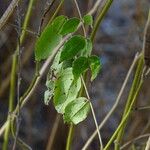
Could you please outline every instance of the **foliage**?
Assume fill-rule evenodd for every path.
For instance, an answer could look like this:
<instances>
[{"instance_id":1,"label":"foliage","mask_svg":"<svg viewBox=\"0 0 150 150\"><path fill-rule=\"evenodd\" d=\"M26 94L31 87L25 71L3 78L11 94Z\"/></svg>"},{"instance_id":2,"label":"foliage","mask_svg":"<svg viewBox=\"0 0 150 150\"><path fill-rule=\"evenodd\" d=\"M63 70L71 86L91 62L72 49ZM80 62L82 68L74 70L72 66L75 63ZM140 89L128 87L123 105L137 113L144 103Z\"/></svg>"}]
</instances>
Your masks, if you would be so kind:
<instances>
[{"instance_id":1,"label":"foliage","mask_svg":"<svg viewBox=\"0 0 150 150\"><path fill-rule=\"evenodd\" d=\"M46 105L48 105L52 97L53 99L54 106L58 113L61 113L64 117L64 121L68 123L72 123L76 124L82 121L86 118L90 108L89 104L89 100L83 97L80 97L79 92L81 88L81 77L84 72L90 69L92 74L91 80L95 79L97 75L100 70L101 66L99 58L95 56L90 56L92 48L92 44L89 38L79 35L75 35L68 39L56 55L48 74L46 83L47 89L44 95L44 101ZM59 16L54 19L52 23L46 27L39 38L36 43L35 53L35 57L37 61L48 58L58 44L60 43L62 36L72 33L76 31L80 23L80 19L76 18L71 18L69 19L65 16ZM84 20L87 25L92 25L92 21L91 16L84 16Z\"/></svg>"}]
</instances>

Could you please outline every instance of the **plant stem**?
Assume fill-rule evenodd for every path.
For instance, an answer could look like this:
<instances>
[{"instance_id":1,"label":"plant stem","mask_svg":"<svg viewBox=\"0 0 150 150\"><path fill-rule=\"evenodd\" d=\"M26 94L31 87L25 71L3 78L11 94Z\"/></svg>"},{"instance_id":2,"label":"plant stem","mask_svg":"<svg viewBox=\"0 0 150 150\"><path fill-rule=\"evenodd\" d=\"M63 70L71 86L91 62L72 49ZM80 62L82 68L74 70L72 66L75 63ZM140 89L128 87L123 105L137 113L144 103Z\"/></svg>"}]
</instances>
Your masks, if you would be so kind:
<instances>
[{"instance_id":1,"label":"plant stem","mask_svg":"<svg viewBox=\"0 0 150 150\"><path fill-rule=\"evenodd\" d=\"M128 146L132 144L137 142L138 140L149 137L150 135L150 133L145 134L141 135L140 135L137 137L125 143L125 144L120 147L120 150L123 150L124 149Z\"/></svg>"},{"instance_id":2,"label":"plant stem","mask_svg":"<svg viewBox=\"0 0 150 150\"><path fill-rule=\"evenodd\" d=\"M74 125L72 123L69 127L69 131L67 139L66 150L71 150L71 145L73 137L74 129Z\"/></svg>"},{"instance_id":3,"label":"plant stem","mask_svg":"<svg viewBox=\"0 0 150 150\"><path fill-rule=\"evenodd\" d=\"M98 135L100 143L101 148L99 149L103 150L103 145L102 140L98 126L97 119L96 121L96 116L94 110L94 109L90 100L90 97L85 83L83 77L81 77L82 82L85 90L85 92L89 101L92 113L93 117L96 127L96 128Z\"/></svg>"},{"instance_id":4,"label":"plant stem","mask_svg":"<svg viewBox=\"0 0 150 150\"><path fill-rule=\"evenodd\" d=\"M99 25L107 12L111 5L113 1L114 0L107 0L107 1L102 9L99 14L97 18L94 26L91 34L91 40L93 43L98 29Z\"/></svg>"},{"instance_id":5,"label":"plant stem","mask_svg":"<svg viewBox=\"0 0 150 150\"><path fill-rule=\"evenodd\" d=\"M61 7L64 2L64 0L61 0L61 1L58 6L56 10L48 23L49 25L51 23L58 13Z\"/></svg>"},{"instance_id":6,"label":"plant stem","mask_svg":"<svg viewBox=\"0 0 150 150\"><path fill-rule=\"evenodd\" d=\"M11 73L10 88L9 103L9 110L7 120L8 120L8 124L4 134L4 142L2 148L3 150L7 150L8 149L8 145L10 130L10 123L11 119L10 112L11 114L14 108L14 101L15 91L15 87L16 77L15 79L16 71L15 73L16 67L16 61L17 63L15 55L13 55L13 59Z\"/></svg>"},{"instance_id":7,"label":"plant stem","mask_svg":"<svg viewBox=\"0 0 150 150\"><path fill-rule=\"evenodd\" d=\"M127 112L128 112L129 108L130 105L135 94L136 90L139 85L143 71L143 66L144 62L143 60L143 56L142 54L139 60L135 75L131 89L129 94L125 108L122 119L123 119ZM119 150L122 139L124 132L125 126L126 128L127 121L126 121L120 130L115 141L115 150Z\"/></svg>"},{"instance_id":8,"label":"plant stem","mask_svg":"<svg viewBox=\"0 0 150 150\"><path fill-rule=\"evenodd\" d=\"M116 129L114 133L104 148L104 150L109 150L110 145L111 145L115 138L118 133L122 128L127 121L132 110L132 108L135 102L141 88L143 83L143 82L142 78L135 92L132 100L129 107L127 112L125 116L123 118L117 129Z\"/></svg>"},{"instance_id":9,"label":"plant stem","mask_svg":"<svg viewBox=\"0 0 150 150\"><path fill-rule=\"evenodd\" d=\"M12 112L14 108L13 109L14 104L15 90L16 77L17 65L17 60L19 48L19 46L17 43L17 47L15 52L13 56L12 65L11 75L10 88L9 103L9 110L10 114ZM4 136L3 150L7 150L10 131L10 116L8 113L8 123ZM28 7L28 8L25 18L23 25L23 28L26 29L28 24L32 9L32 7L34 0L30 0ZM20 43L21 45L23 41L25 36L25 30L22 30L22 32L20 38Z\"/></svg>"},{"instance_id":10,"label":"plant stem","mask_svg":"<svg viewBox=\"0 0 150 150\"><path fill-rule=\"evenodd\" d=\"M99 125L99 130L104 126L107 121L113 113L117 107L120 101L122 95L129 79L129 77L130 77L133 70L140 56L138 53L136 54L131 66L130 67L123 83L118 95L114 104L111 109L100 124ZM83 150L87 149L87 148L90 144L94 138L97 134L97 130L95 130L91 136L89 138L85 144L82 149Z\"/></svg>"}]
</instances>

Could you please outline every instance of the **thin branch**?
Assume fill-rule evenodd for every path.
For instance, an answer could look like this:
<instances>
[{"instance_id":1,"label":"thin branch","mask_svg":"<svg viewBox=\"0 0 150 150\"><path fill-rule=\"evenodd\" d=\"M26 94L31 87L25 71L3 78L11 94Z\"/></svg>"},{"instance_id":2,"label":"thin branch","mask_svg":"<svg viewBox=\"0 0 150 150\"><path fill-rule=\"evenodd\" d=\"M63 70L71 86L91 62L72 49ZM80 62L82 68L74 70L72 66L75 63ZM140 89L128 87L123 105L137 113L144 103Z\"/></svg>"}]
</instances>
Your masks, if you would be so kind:
<instances>
[{"instance_id":1,"label":"thin branch","mask_svg":"<svg viewBox=\"0 0 150 150\"><path fill-rule=\"evenodd\" d=\"M149 136L146 146L145 150L150 150L150 136Z\"/></svg>"},{"instance_id":2,"label":"thin branch","mask_svg":"<svg viewBox=\"0 0 150 150\"><path fill-rule=\"evenodd\" d=\"M74 0L74 2L76 6L80 19L82 24L81 24L83 31L85 38L86 36L86 31L84 25L83 20L80 9L79 10L79 6L76 0Z\"/></svg>"},{"instance_id":3,"label":"thin branch","mask_svg":"<svg viewBox=\"0 0 150 150\"><path fill-rule=\"evenodd\" d=\"M135 57L132 63L126 76L122 86L117 97L115 102L111 109L105 117L99 126L99 130L104 126L107 121L111 116L117 107L120 101L122 95L129 79L129 77L130 77L133 70L136 64L138 59L139 59L140 55L137 53L135 56ZM86 150L87 148L93 140L95 137L97 133L97 131L96 129L87 141L83 147L82 150Z\"/></svg>"},{"instance_id":4,"label":"thin branch","mask_svg":"<svg viewBox=\"0 0 150 150\"><path fill-rule=\"evenodd\" d=\"M149 137L150 135L150 133L146 134L144 134L137 137L127 142L122 146L121 145L120 150L123 150L124 149L131 144L136 142L136 141L141 139L144 138Z\"/></svg>"},{"instance_id":5,"label":"thin branch","mask_svg":"<svg viewBox=\"0 0 150 150\"><path fill-rule=\"evenodd\" d=\"M0 19L0 31L1 29L6 23L8 19L11 15L13 12L13 11L17 5L19 1L20 0L12 0L8 7Z\"/></svg>"},{"instance_id":6,"label":"thin branch","mask_svg":"<svg viewBox=\"0 0 150 150\"><path fill-rule=\"evenodd\" d=\"M130 113L134 104L136 100L138 95L143 83L143 80L140 80L140 82L137 88L133 97L132 102L131 102L127 112L121 121L119 125L115 131L110 139L104 148L104 150L108 150L110 146L114 140L119 131L121 130L124 125L127 121L130 115Z\"/></svg>"},{"instance_id":7,"label":"thin branch","mask_svg":"<svg viewBox=\"0 0 150 150\"><path fill-rule=\"evenodd\" d=\"M45 18L48 13L52 7L54 3L56 0L52 0L51 3L48 4L47 8L45 8L45 10L42 16L42 18L40 22L40 25L38 30L38 34L41 34L41 29L43 25L44 21Z\"/></svg>"},{"instance_id":8,"label":"thin branch","mask_svg":"<svg viewBox=\"0 0 150 150\"><path fill-rule=\"evenodd\" d=\"M103 0L97 0L95 4L92 9L88 12L89 15L94 14L94 13L98 8L100 4L101 4Z\"/></svg>"},{"instance_id":9,"label":"thin branch","mask_svg":"<svg viewBox=\"0 0 150 150\"><path fill-rule=\"evenodd\" d=\"M88 92L87 88L84 81L83 77L81 75L81 78L85 91L90 104L91 109L93 117L95 124L98 135L100 143L101 149L102 150L103 150L103 145L101 135L99 130L98 125L96 118L96 116L94 110L94 109L90 100L91 100L91 99Z\"/></svg>"},{"instance_id":10,"label":"thin branch","mask_svg":"<svg viewBox=\"0 0 150 150\"><path fill-rule=\"evenodd\" d=\"M17 6L17 12L16 10L17 14L17 21L18 27L19 27L17 31L18 37L18 44L17 59L17 75L18 73L17 80L17 104L19 107L18 112L16 116L16 131L14 141L13 148L11 149L15 150L16 148L17 141L19 132L20 124L20 93L21 77L21 47L20 43L21 29L21 22L20 9L18 5Z\"/></svg>"},{"instance_id":11,"label":"thin branch","mask_svg":"<svg viewBox=\"0 0 150 150\"><path fill-rule=\"evenodd\" d=\"M98 29L99 25L107 12L111 5L113 1L114 0L106 0L106 1L102 9L103 10L100 10L95 23L91 34L91 40L93 43Z\"/></svg>"},{"instance_id":12,"label":"thin branch","mask_svg":"<svg viewBox=\"0 0 150 150\"><path fill-rule=\"evenodd\" d=\"M52 130L49 137L48 143L46 147L46 150L51 150L55 139L56 134L58 129L60 118L61 116L58 114L57 114L53 125Z\"/></svg>"}]
</instances>

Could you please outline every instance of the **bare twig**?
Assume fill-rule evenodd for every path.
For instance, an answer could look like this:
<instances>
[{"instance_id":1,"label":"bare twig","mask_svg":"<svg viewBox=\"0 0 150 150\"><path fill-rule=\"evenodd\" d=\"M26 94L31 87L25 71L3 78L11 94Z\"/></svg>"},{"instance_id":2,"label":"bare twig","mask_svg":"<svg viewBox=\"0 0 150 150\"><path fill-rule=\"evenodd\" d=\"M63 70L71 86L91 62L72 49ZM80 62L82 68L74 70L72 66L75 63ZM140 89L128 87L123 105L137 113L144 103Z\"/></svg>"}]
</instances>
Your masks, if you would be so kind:
<instances>
[{"instance_id":1,"label":"bare twig","mask_svg":"<svg viewBox=\"0 0 150 150\"><path fill-rule=\"evenodd\" d=\"M2 16L0 20L0 31L3 26L4 26L8 19L11 15L13 11L17 5L19 1L20 0L12 0L8 7Z\"/></svg>"},{"instance_id":2,"label":"bare twig","mask_svg":"<svg viewBox=\"0 0 150 150\"><path fill-rule=\"evenodd\" d=\"M86 31L84 25L83 20L80 9L79 10L79 6L76 0L74 0L74 2L76 6L80 19L82 24L81 24L83 31L85 38L86 36Z\"/></svg>"},{"instance_id":3,"label":"bare twig","mask_svg":"<svg viewBox=\"0 0 150 150\"><path fill-rule=\"evenodd\" d=\"M150 136L149 136L146 146L145 150L150 150Z\"/></svg>"},{"instance_id":4,"label":"bare twig","mask_svg":"<svg viewBox=\"0 0 150 150\"><path fill-rule=\"evenodd\" d=\"M93 7L88 13L90 15L94 14L94 13L102 2L104 1L102 0L97 0L95 3L95 5Z\"/></svg>"},{"instance_id":5,"label":"bare twig","mask_svg":"<svg viewBox=\"0 0 150 150\"><path fill-rule=\"evenodd\" d=\"M136 141L141 139L144 138L149 137L150 135L150 133L146 134L144 134L137 137L129 141L122 146L121 145L120 150L123 150L124 149L131 144L136 142Z\"/></svg>"},{"instance_id":6,"label":"bare twig","mask_svg":"<svg viewBox=\"0 0 150 150\"><path fill-rule=\"evenodd\" d=\"M101 129L105 124L110 117L113 113L118 105L122 95L126 86L130 76L136 63L140 56L138 53L136 54L131 66L130 67L130 68L127 74L123 84L118 95L116 100L114 104L111 109L105 117L99 126L99 129ZM87 141L83 147L82 150L86 150L87 148L95 137L97 133L96 129Z\"/></svg>"},{"instance_id":7,"label":"bare twig","mask_svg":"<svg viewBox=\"0 0 150 150\"><path fill-rule=\"evenodd\" d=\"M40 25L38 30L38 34L42 33L41 32L41 29L43 25L44 21L45 18L48 13L52 7L54 3L56 0L52 0L51 3L48 3L47 1L47 8L45 8L45 10L42 16L42 18L40 22Z\"/></svg>"},{"instance_id":8,"label":"bare twig","mask_svg":"<svg viewBox=\"0 0 150 150\"><path fill-rule=\"evenodd\" d=\"M17 66L18 64L17 68L18 66L17 70L18 74L17 79L17 103L19 110L18 108L18 112L16 116L16 131L14 140L13 149L14 150L16 149L17 140L19 132L20 124L20 93L21 77L21 47L20 43L21 29L21 22L20 9L18 5L17 7L17 21L18 27L19 27L17 31L18 37L18 44L17 59Z\"/></svg>"},{"instance_id":9,"label":"bare twig","mask_svg":"<svg viewBox=\"0 0 150 150\"><path fill-rule=\"evenodd\" d=\"M61 116L58 114L57 114L54 122L52 130L49 137L48 143L46 149L47 150L52 150L52 148L56 134L59 124L60 118Z\"/></svg>"},{"instance_id":10,"label":"bare twig","mask_svg":"<svg viewBox=\"0 0 150 150\"><path fill-rule=\"evenodd\" d=\"M81 78L83 85L85 89L86 94L89 101L92 113L93 117L96 127L96 131L98 134L99 139L101 148L101 150L103 149L103 145L101 136L98 125L96 117L93 106L90 100L91 100L91 99L88 92L87 88L84 81L83 77L81 75Z\"/></svg>"}]
</instances>

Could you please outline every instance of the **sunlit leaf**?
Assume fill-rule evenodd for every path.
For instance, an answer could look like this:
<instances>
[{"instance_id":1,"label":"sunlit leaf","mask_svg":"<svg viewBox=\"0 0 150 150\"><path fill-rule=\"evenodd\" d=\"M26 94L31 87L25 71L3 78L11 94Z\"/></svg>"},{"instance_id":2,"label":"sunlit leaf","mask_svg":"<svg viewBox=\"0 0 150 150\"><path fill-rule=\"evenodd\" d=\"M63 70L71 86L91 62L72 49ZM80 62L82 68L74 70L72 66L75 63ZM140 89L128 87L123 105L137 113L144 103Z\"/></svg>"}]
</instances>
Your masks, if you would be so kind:
<instances>
[{"instance_id":1,"label":"sunlit leaf","mask_svg":"<svg viewBox=\"0 0 150 150\"><path fill-rule=\"evenodd\" d=\"M66 106L64 116L64 121L68 123L70 123L77 124L85 119L86 119L86 118L88 114L90 109L90 105L88 100L86 98L82 97L78 98L72 101Z\"/></svg>"},{"instance_id":2,"label":"sunlit leaf","mask_svg":"<svg viewBox=\"0 0 150 150\"><path fill-rule=\"evenodd\" d=\"M73 77L72 68L68 68L60 72L60 76L59 74L58 78L55 82L54 100L54 105L56 109L59 113L62 113L62 110L61 109L64 102L66 101L67 97L68 91L73 81Z\"/></svg>"},{"instance_id":3,"label":"sunlit leaf","mask_svg":"<svg viewBox=\"0 0 150 150\"><path fill-rule=\"evenodd\" d=\"M47 79L46 84L47 89L51 90L54 89L54 81L50 80L48 80Z\"/></svg>"},{"instance_id":4,"label":"sunlit leaf","mask_svg":"<svg viewBox=\"0 0 150 150\"><path fill-rule=\"evenodd\" d=\"M60 61L61 49L56 55L51 66L51 70L54 74L55 76L61 71L63 63L60 63Z\"/></svg>"},{"instance_id":5,"label":"sunlit leaf","mask_svg":"<svg viewBox=\"0 0 150 150\"><path fill-rule=\"evenodd\" d=\"M72 58L77 55L77 54L83 50L84 50L84 49L86 45L86 41L84 37L82 36L77 35L75 36L74 36L65 43L64 46L62 50L61 56L60 60L61 58L61 61L68 60Z\"/></svg>"},{"instance_id":6,"label":"sunlit leaf","mask_svg":"<svg viewBox=\"0 0 150 150\"><path fill-rule=\"evenodd\" d=\"M78 82L73 82L68 92L67 97L63 104L62 103L61 112L64 113L65 108L68 104L68 103L72 101L76 98L77 98L79 92L81 87L81 79L80 78L76 81Z\"/></svg>"},{"instance_id":7,"label":"sunlit leaf","mask_svg":"<svg viewBox=\"0 0 150 150\"><path fill-rule=\"evenodd\" d=\"M65 35L76 31L80 22L81 21L77 18L72 18L67 21L65 23L61 29L60 34Z\"/></svg>"},{"instance_id":8,"label":"sunlit leaf","mask_svg":"<svg viewBox=\"0 0 150 150\"><path fill-rule=\"evenodd\" d=\"M53 91L51 90L52 91L47 90L46 92L45 90L44 97L44 101L45 105L49 105L49 103L53 95Z\"/></svg>"}]
</instances>

